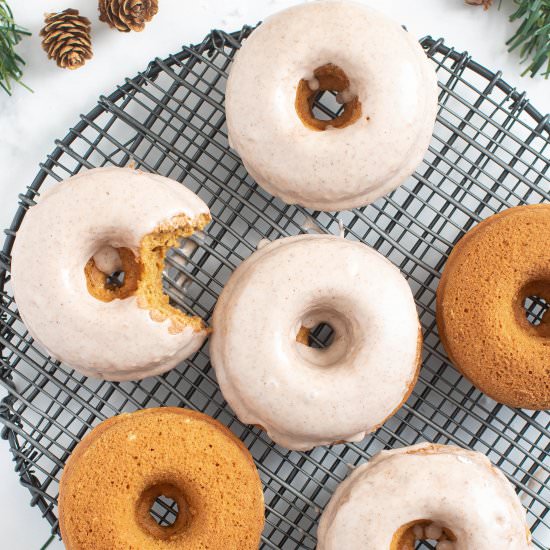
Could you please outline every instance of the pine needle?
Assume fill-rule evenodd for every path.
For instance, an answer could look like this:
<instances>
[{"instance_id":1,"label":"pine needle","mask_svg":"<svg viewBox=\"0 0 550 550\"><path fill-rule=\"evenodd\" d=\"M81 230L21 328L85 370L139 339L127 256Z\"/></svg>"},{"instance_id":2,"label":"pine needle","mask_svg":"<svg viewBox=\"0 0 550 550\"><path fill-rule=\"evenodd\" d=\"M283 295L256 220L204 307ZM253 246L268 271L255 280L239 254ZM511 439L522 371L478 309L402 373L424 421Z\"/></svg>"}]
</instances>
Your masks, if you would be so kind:
<instances>
[{"instance_id":1,"label":"pine needle","mask_svg":"<svg viewBox=\"0 0 550 550\"><path fill-rule=\"evenodd\" d=\"M510 17L510 21L523 20L513 36L506 43L511 51L518 49L521 59L521 63L530 62L521 76L529 73L532 78L540 72L547 79L550 75L550 0L513 0L518 7L516 11Z\"/></svg>"},{"instance_id":2,"label":"pine needle","mask_svg":"<svg viewBox=\"0 0 550 550\"><path fill-rule=\"evenodd\" d=\"M18 83L27 89L31 91L21 80L23 72L22 69L25 64L24 60L15 52L15 46L26 36L30 36L30 32L15 23L12 12L6 0L0 0L0 86L10 96L12 92L12 82Z\"/></svg>"}]
</instances>

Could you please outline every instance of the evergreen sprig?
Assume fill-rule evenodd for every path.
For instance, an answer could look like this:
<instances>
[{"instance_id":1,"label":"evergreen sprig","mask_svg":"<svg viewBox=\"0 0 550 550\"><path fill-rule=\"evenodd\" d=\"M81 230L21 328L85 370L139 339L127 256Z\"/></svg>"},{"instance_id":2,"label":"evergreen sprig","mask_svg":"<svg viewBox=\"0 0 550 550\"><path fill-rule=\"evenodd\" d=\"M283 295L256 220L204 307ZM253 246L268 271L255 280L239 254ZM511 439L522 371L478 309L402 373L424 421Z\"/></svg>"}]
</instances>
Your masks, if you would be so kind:
<instances>
[{"instance_id":1,"label":"evergreen sprig","mask_svg":"<svg viewBox=\"0 0 550 550\"><path fill-rule=\"evenodd\" d=\"M519 7L510 17L510 21L523 20L514 35L506 43L509 47L509 52L518 48L522 63L531 61L521 76L530 73L531 78L541 71L545 78L550 77L550 0L513 0Z\"/></svg>"},{"instance_id":2,"label":"evergreen sprig","mask_svg":"<svg viewBox=\"0 0 550 550\"><path fill-rule=\"evenodd\" d=\"M15 52L15 46L26 36L30 36L30 32L15 23L12 12L6 0L0 0L0 85L10 96L12 91L12 82L16 82L30 90L22 81L22 68L25 64L24 60Z\"/></svg>"}]
</instances>

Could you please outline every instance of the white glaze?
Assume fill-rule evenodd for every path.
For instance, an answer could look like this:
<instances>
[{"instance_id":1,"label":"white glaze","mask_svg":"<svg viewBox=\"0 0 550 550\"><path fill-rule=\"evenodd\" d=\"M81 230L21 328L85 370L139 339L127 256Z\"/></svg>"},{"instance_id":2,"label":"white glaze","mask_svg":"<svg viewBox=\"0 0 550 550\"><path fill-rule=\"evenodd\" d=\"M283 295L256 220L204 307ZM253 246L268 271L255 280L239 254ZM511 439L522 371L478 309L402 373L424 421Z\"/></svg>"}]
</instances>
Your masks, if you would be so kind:
<instances>
[{"instance_id":1,"label":"white glaze","mask_svg":"<svg viewBox=\"0 0 550 550\"><path fill-rule=\"evenodd\" d=\"M338 487L322 515L318 529L318 550L362 550L367 549L388 550L394 534L399 528L413 521L427 519L451 530L458 540L451 545L440 543L437 548L450 548L457 550L526 550L530 548L525 512L512 486L498 469L482 454L455 447L423 443L415 446L379 453L367 463L357 468ZM468 460L457 460L463 456Z\"/></svg>"},{"instance_id":2,"label":"white glaze","mask_svg":"<svg viewBox=\"0 0 550 550\"><path fill-rule=\"evenodd\" d=\"M364 244L329 235L303 235L276 240L255 252L235 270L219 297L213 316L213 334L210 341L210 355L223 395L242 422L262 425L274 441L287 448L304 450L341 440L358 441L384 421L404 399L416 376L419 323L414 301L409 286L397 268L381 255ZM324 320L335 330L334 342L327 348L320 350L297 343L295 338L301 325L311 328Z\"/></svg>"},{"instance_id":3,"label":"white glaze","mask_svg":"<svg viewBox=\"0 0 550 550\"><path fill-rule=\"evenodd\" d=\"M138 379L168 370L197 350L205 339L207 333L189 328L178 334L168 333L169 321L158 322L151 319L148 311L137 306L135 297L104 303L91 296L87 290L84 268L90 258L106 247L127 247L137 252L142 237L173 217L182 214L192 218L209 211L205 203L189 190L171 179L126 168L109 167L89 170L56 185L43 193L37 204L28 211L17 234L12 255L12 278L14 295L22 318L31 334L54 357L87 375L113 380ZM108 256L104 267L112 267L114 259Z\"/></svg>"},{"instance_id":4,"label":"white glaze","mask_svg":"<svg viewBox=\"0 0 550 550\"><path fill-rule=\"evenodd\" d=\"M108 245L97 251L93 257L95 265L99 270L108 275L110 275L116 271L120 270L122 267L121 259L117 249Z\"/></svg>"},{"instance_id":5,"label":"white glaze","mask_svg":"<svg viewBox=\"0 0 550 550\"><path fill-rule=\"evenodd\" d=\"M349 1L329 0L295 6L269 17L252 33L238 53L231 69L225 99L228 131L232 145L240 155L247 170L263 188L286 201L317 209L334 211L368 204L397 187L410 175L421 161L431 138L437 106L437 89L435 71L416 39L394 22L370 8ZM311 80L314 69L331 62L343 69L350 81L350 91L345 96L357 95L362 106L361 118L346 128L318 131L305 127L295 111L296 89L301 78Z\"/></svg>"}]
</instances>

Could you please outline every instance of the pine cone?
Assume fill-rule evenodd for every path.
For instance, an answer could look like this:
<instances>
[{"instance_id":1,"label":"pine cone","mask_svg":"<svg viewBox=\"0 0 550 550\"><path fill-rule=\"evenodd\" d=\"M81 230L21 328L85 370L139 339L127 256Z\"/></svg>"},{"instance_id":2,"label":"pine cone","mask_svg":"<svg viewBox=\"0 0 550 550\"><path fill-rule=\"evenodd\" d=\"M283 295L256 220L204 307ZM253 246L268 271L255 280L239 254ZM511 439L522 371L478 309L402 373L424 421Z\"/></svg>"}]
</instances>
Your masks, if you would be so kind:
<instances>
[{"instance_id":1,"label":"pine cone","mask_svg":"<svg viewBox=\"0 0 550 550\"><path fill-rule=\"evenodd\" d=\"M47 53L49 59L54 59L60 68L75 69L79 68L88 60L92 58L92 51L90 30L91 26L89 19L80 15L77 9L67 9L61 12L45 14L45 25L39 33L42 38L42 47Z\"/></svg>"},{"instance_id":2,"label":"pine cone","mask_svg":"<svg viewBox=\"0 0 550 550\"><path fill-rule=\"evenodd\" d=\"M158 0L99 0L100 21L106 22L112 27L117 29L122 32L137 31L141 31L145 28L145 23L151 21L158 11Z\"/></svg>"}]
</instances>

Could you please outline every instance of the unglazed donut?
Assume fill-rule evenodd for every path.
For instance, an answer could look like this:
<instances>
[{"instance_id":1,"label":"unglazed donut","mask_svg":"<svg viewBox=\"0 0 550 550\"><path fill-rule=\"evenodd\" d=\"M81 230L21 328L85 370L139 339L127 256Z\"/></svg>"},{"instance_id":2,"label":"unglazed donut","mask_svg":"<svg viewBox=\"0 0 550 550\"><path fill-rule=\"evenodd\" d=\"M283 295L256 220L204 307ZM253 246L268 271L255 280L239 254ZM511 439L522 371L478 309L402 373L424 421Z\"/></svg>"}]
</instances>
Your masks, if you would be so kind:
<instances>
[{"instance_id":1,"label":"unglazed donut","mask_svg":"<svg viewBox=\"0 0 550 550\"><path fill-rule=\"evenodd\" d=\"M550 303L550 203L512 208L490 217L468 232L453 249L445 266L437 291L436 315L440 338L454 366L476 386L492 398L513 407L523 407L529 409L550 409L550 315L547 311L538 326L529 323L523 304L528 296L538 296Z\"/></svg>"},{"instance_id":2,"label":"unglazed donut","mask_svg":"<svg viewBox=\"0 0 550 550\"><path fill-rule=\"evenodd\" d=\"M416 540L438 539L437 550L529 550L531 537L526 521L526 514L512 486L501 472L482 454L457 447L424 443L400 449L381 452L365 464L358 467L339 485L322 515L318 529L318 550L361 550L365 549L414 550Z\"/></svg>"},{"instance_id":3,"label":"unglazed donut","mask_svg":"<svg viewBox=\"0 0 550 550\"><path fill-rule=\"evenodd\" d=\"M62 475L59 494L59 525L66 550L173 550L185 548L191 550L217 549L238 550L257 550L264 522L263 490L258 473L250 454L242 442L220 423L204 414L181 408L156 408L121 415L102 422L79 443L69 458ZM152 503L162 494L178 504L178 516L171 526L160 526L149 513Z\"/></svg>"},{"instance_id":4,"label":"unglazed donut","mask_svg":"<svg viewBox=\"0 0 550 550\"><path fill-rule=\"evenodd\" d=\"M248 172L265 190L289 203L295 203L311 208L333 211L366 205L396 188L410 175L421 161L431 138L437 107L437 88L435 72L419 44L400 25L371 9L353 2L329 0L295 6L267 18L249 37L238 52L231 68L226 93L225 103L230 144L239 153ZM329 122L315 119L310 108L319 90L337 90L344 107L342 115Z\"/></svg>"},{"instance_id":5,"label":"unglazed donut","mask_svg":"<svg viewBox=\"0 0 550 550\"><path fill-rule=\"evenodd\" d=\"M89 170L56 185L45 192L25 216L14 243L11 266L13 290L20 314L30 333L54 357L87 375L112 380L138 379L166 371L198 349L208 334L202 319L188 316L169 305L167 296L162 291L162 272L166 250L206 225L210 219L208 207L200 198L180 184L167 178L126 168L109 167ZM126 273L122 286L111 285L107 276L111 271L121 269Z\"/></svg>"},{"instance_id":6,"label":"unglazed donut","mask_svg":"<svg viewBox=\"0 0 550 550\"><path fill-rule=\"evenodd\" d=\"M420 363L421 337L418 317L410 288L397 268L376 251L363 244L328 235L302 235L277 240L261 248L236 269L221 293L213 314L213 335L210 342L210 355L223 395L242 422L262 426L274 441L289 449L307 450L315 446L342 441L358 441L382 424L407 398L416 380ZM310 329L324 321L334 329L334 340L328 348L318 349L304 345L304 329Z\"/></svg>"}]
</instances>

